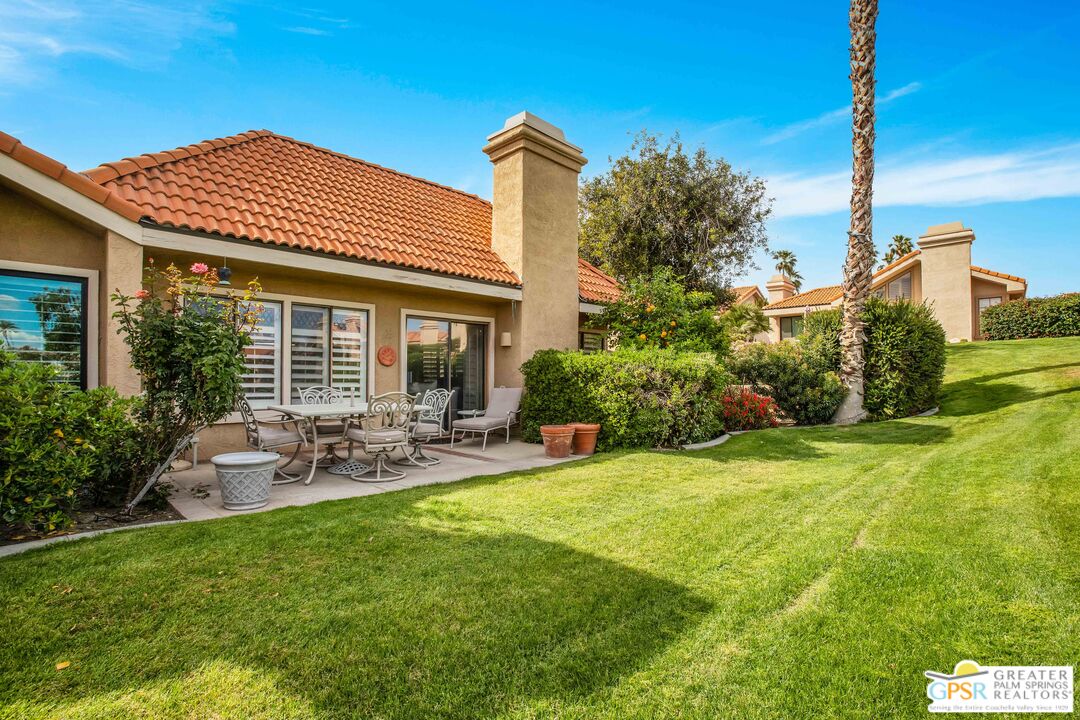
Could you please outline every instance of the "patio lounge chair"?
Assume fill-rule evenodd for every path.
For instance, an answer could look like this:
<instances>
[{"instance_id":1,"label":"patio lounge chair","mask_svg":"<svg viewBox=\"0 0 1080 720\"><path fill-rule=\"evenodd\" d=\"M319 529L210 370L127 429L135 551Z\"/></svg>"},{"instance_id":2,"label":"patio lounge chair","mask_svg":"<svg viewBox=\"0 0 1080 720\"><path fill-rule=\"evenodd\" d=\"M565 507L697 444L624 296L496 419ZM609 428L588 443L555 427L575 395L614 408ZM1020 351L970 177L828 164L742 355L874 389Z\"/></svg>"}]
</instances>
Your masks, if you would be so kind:
<instances>
[{"instance_id":1,"label":"patio lounge chair","mask_svg":"<svg viewBox=\"0 0 1080 720\"><path fill-rule=\"evenodd\" d=\"M512 425L517 424L522 394L522 388L512 388L500 387L494 389L487 409L482 413L474 417L456 420L451 424L451 447L453 447L457 431L462 433L462 439L468 434L483 434L483 442L482 451L486 451L486 445L488 434L495 430L505 429L507 444L510 440L510 429Z\"/></svg>"},{"instance_id":2,"label":"patio lounge chair","mask_svg":"<svg viewBox=\"0 0 1080 720\"><path fill-rule=\"evenodd\" d=\"M411 423L410 444L405 451L406 458L395 463L398 464L410 464L423 467L433 466L442 462L441 458L432 457L424 453L423 447L431 441L445 436L444 417L456 391L449 391L440 388L426 391L420 398L418 404L427 406L427 409L420 412L415 421Z\"/></svg>"},{"instance_id":3,"label":"patio lounge chair","mask_svg":"<svg viewBox=\"0 0 1080 720\"><path fill-rule=\"evenodd\" d=\"M351 441L361 444L363 453L374 460L364 471L350 475L351 480L382 482L384 474L389 474L388 480L406 477L406 472L388 467L387 462L392 452L397 449L405 450L410 441L410 422L412 418L415 396L400 392L391 392L371 398L368 404L366 417L362 420L347 418L345 424L345 432L340 441Z\"/></svg>"},{"instance_id":4,"label":"patio lounge chair","mask_svg":"<svg viewBox=\"0 0 1080 720\"><path fill-rule=\"evenodd\" d=\"M294 482L301 478L301 474L289 474L283 470L296 460L302 448L307 445L307 438L299 429L295 418L284 418L276 420L259 420L245 398L241 396L238 400L237 404L244 426L248 446L258 451L269 451L284 447L295 446L292 456L284 464L277 467L275 473L285 479L280 480L274 479L273 484L284 484Z\"/></svg>"}]
</instances>

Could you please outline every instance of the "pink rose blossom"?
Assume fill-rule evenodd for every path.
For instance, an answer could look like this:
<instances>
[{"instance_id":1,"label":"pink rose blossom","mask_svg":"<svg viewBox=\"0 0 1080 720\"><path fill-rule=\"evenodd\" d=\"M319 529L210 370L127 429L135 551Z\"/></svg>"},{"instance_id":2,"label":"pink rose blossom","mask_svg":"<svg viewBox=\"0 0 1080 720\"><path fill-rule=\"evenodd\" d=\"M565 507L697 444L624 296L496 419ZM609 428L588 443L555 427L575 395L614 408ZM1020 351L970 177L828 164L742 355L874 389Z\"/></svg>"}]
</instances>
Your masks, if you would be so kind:
<instances>
[{"instance_id":1,"label":"pink rose blossom","mask_svg":"<svg viewBox=\"0 0 1080 720\"><path fill-rule=\"evenodd\" d=\"M190 268L191 272L196 275L201 275L205 274L210 270L207 264L199 262L193 264Z\"/></svg>"},{"instance_id":2,"label":"pink rose blossom","mask_svg":"<svg viewBox=\"0 0 1080 720\"><path fill-rule=\"evenodd\" d=\"M150 294L148 290L144 289L139 289L141 290L136 291L135 296L137 299L142 300L149 298Z\"/></svg>"}]
</instances>

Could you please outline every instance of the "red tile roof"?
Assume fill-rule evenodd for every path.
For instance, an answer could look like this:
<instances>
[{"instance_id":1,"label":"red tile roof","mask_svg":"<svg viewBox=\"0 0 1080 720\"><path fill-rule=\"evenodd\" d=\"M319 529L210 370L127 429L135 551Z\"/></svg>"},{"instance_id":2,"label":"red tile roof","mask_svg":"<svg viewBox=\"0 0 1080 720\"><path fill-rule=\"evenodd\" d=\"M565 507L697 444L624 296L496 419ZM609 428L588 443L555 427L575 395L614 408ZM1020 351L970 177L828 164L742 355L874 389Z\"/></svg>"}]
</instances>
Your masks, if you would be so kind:
<instances>
[{"instance_id":1,"label":"red tile roof","mask_svg":"<svg viewBox=\"0 0 1080 720\"><path fill-rule=\"evenodd\" d=\"M766 306L764 309L780 309L827 305L842 297L842 287L837 285L820 288L816 288ZM889 272L910 259L919 255L921 250L915 249L892 262L872 274L875 279Z\"/></svg>"},{"instance_id":2,"label":"red tile roof","mask_svg":"<svg viewBox=\"0 0 1080 720\"><path fill-rule=\"evenodd\" d=\"M738 304L755 294L761 294L759 288L755 284L750 286L742 286L732 287L731 289L735 296L734 304Z\"/></svg>"},{"instance_id":3,"label":"red tile roof","mask_svg":"<svg viewBox=\"0 0 1080 720\"><path fill-rule=\"evenodd\" d=\"M583 301L597 303L612 302L620 298L621 292L618 284L614 279L585 260L579 257L578 261L579 295Z\"/></svg>"},{"instance_id":4,"label":"red tile roof","mask_svg":"<svg viewBox=\"0 0 1080 720\"><path fill-rule=\"evenodd\" d=\"M491 205L479 197L261 129L110 163L85 172L92 180L134 204L156 224L458 276L509 285L520 285L520 280L491 247Z\"/></svg>"},{"instance_id":5,"label":"red tile roof","mask_svg":"<svg viewBox=\"0 0 1080 720\"><path fill-rule=\"evenodd\" d=\"M765 306L765 310L796 308L811 306L829 305L842 296L842 289L840 285L835 285L814 289L804 292Z\"/></svg>"},{"instance_id":6,"label":"red tile roof","mask_svg":"<svg viewBox=\"0 0 1080 720\"><path fill-rule=\"evenodd\" d=\"M995 271L972 265L971 268L972 271L978 272L1005 279L1025 284L1026 286L1026 280L1020 277Z\"/></svg>"},{"instance_id":7,"label":"red tile roof","mask_svg":"<svg viewBox=\"0 0 1080 720\"><path fill-rule=\"evenodd\" d=\"M70 170L63 164L24 145L17 139L0 131L0 153L7 155L26 166L56 180L71 189L129 219L136 222L142 218L142 212L138 207L124 199L116 193L93 182L83 174Z\"/></svg>"}]
</instances>

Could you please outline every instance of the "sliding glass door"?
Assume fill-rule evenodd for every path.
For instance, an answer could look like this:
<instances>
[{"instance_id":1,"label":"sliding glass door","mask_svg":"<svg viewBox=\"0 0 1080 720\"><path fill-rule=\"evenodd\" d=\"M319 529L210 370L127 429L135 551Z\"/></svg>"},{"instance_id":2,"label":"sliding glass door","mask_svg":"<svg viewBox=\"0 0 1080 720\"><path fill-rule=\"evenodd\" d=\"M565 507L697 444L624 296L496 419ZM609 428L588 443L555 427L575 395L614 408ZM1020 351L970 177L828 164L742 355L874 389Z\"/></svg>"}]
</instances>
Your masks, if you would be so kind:
<instances>
[{"instance_id":1,"label":"sliding glass door","mask_svg":"<svg viewBox=\"0 0 1080 720\"><path fill-rule=\"evenodd\" d=\"M409 316L406 322L407 364L406 391L412 394L438 388L455 391L450 414L450 419L456 419L458 410L484 409L485 403L487 340L487 325L431 318Z\"/></svg>"}]
</instances>

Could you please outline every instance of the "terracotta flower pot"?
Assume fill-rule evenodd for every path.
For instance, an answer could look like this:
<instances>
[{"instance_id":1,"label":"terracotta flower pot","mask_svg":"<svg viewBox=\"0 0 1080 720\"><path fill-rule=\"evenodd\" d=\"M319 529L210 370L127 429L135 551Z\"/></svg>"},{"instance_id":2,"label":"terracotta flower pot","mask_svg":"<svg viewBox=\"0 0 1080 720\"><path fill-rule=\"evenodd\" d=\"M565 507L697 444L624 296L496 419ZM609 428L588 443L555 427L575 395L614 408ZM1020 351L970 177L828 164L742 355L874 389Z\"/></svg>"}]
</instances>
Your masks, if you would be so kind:
<instances>
[{"instance_id":1,"label":"terracotta flower pot","mask_svg":"<svg viewBox=\"0 0 1080 720\"><path fill-rule=\"evenodd\" d=\"M543 425L540 429L544 444L546 456L550 458L565 458L569 456L575 432L574 428L568 425Z\"/></svg>"},{"instance_id":2,"label":"terracotta flower pot","mask_svg":"<svg viewBox=\"0 0 1080 720\"><path fill-rule=\"evenodd\" d=\"M570 427L574 428L575 432L573 439L573 454L586 456L594 454L596 446L598 434L601 428L601 424L575 423L571 423Z\"/></svg>"}]
</instances>

